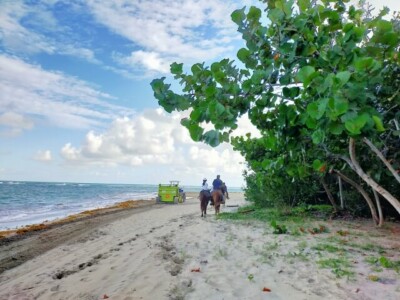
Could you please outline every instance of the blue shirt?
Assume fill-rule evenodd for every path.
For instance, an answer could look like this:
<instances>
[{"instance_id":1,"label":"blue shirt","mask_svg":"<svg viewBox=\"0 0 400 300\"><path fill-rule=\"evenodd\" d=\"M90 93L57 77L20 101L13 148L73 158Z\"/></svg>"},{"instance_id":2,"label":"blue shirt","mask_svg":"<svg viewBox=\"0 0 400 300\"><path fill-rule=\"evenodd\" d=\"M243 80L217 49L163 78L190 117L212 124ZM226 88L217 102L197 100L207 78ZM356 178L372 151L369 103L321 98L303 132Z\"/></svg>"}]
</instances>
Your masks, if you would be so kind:
<instances>
[{"instance_id":1,"label":"blue shirt","mask_svg":"<svg viewBox=\"0 0 400 300\"><path fill-rule=\"evenodd\" d=\"M220 189L222 184L222 180L217 178L215 179L214 180L212 184L213 184L213 189L215 190Z\"/></svg>"}]
</instances>

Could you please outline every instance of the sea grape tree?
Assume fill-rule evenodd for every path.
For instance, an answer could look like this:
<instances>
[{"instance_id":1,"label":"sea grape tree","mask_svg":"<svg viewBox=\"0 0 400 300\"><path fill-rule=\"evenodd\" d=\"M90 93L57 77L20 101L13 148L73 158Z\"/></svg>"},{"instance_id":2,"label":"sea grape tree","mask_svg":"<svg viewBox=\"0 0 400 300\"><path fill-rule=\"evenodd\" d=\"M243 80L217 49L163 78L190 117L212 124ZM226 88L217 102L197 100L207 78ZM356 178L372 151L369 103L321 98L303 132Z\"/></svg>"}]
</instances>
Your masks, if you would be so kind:
<instances>
[{"instance_id":1,"label":"sea grape tree","mask_svg":"<svg viewBox=\"0 0 400 300\"><path fill-rule=\"evenodd\" d=\"M325 188L324 179L328 171L344 176L342 169L360 179L388 201L396 211L400 214L400 202L388 189L399 191L399 120L400 114L399 19L396 14L390 22L384 18L389 14L386 8L373 17L368 10L349 5L347 0L323 0L319 1L303 0L269 0L264 2L265 10L254 7L240 9L233 12L231 16L247 46L238 50L237 56L242 66L238 67L233 60L225 59L207 66L203 63L194 64L188 73L184 73L182 64L176 63L171 64L171 72L182 87L182 94L173 92L163 78L153 80L151 84L156 98L166 111L181 110L190 110L190 117L182 120L182 125L187 127L193 140L200 141L216 146L222 142L230 142L245 158L251 170L261 174L277 174L276 178L270 176L271 180L282 180L282 172L293 180L315 180L319 178ZM248 136L231 138L231 134L237 127L237 120L245 113L262 134L260 138ZM379 221L373 202L366 198L374 220ZM211 123L214 129L205 131L206 123ZM388 170L383 174L379 159ZM385 187L377 181L385 176Z\"/></svg>"}]
</instances>

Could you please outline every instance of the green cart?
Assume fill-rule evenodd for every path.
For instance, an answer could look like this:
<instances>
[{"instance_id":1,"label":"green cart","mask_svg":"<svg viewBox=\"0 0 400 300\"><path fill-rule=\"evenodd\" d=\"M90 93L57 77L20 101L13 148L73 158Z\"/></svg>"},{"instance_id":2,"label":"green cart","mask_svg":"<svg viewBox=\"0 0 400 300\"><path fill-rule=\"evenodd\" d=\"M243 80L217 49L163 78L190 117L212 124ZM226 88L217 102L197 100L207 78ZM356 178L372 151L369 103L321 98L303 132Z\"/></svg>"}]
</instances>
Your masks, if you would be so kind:
<instances>
[{"instance_id":1,"label":"green cart","mask_svg":"<svg viewBox=\"0 0 400 300\"><path fill-rule=\"evenodd\" d=\"M181 203L185 202L186 198L186 195L182 188L179 187L179 181L170 181L170 184L159 184L158 191L158 195L156 198L156 202L159 203Z\"/></svg>"}]
</instances>

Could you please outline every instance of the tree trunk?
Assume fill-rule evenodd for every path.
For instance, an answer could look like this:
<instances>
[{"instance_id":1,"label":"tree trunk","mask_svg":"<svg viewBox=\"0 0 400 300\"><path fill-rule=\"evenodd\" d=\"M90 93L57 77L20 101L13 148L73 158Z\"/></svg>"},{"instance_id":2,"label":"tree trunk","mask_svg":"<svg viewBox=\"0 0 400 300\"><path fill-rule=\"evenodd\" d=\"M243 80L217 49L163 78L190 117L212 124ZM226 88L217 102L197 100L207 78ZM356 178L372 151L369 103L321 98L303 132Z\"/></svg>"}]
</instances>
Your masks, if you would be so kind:
<instances>
[{"instance_id":1,"label":"tree trunk","mask_svg":"<svg viewBox=\"0 0 400 300\"><path fill-rule=\"evenodd\" d=\"M400 183L400 177L399 175L394 169L383 155L369 139L365 138L363 138L363 142L368 145L371 149L381 160L390 171L399 183Z\"/></svg>"},{"instance_id":2,"label":"tree trunk","mask_svg":"<svg viewBox=\"0 0 400 300\"><path fill-rule=\"evenodd\" d=\"M338 180L339 188L339 192L341 207L341 208L343 211L345 207L343 206L345 206L344 203L343 192L342 185L342 181L340 176L337 176Z\"/></svg>"},{"instance_id":3,"label":"tree trunk","mask_svg":"<svg viewBox=\"0 0 400 300\"><path fill-rule=\"evenodd\" d=\"M400 202L392 195L385 189L373 180L370 176L365 173L359 164L356 158L355 153L355 142L354 138L350 138L349 147L349 151L351 162L353 166L354 171L369 185L377 192L385 198L397 211L400 215Z\"/></svg>"},{"instance_id":4,"label":"tree trunk","mask_svg":"<svg viewBox=\"0 0 400 300\"><path fill-rule=\"evenodd\" d=\"M378 228L379 227L381 227L383 225L384 219L382 210L380 202L379 195L374 189L372 189L373 191L374 196L376 201L379 218Z\"/></svg>"},{"instance_id":5,"label":"tree trunk","mask_svg":"<svg viewBox=\"0 0 400 300\"><path fill-rule=\"evenodd\" d=\"M325 177L321 177L321 179L320 180L329 199L334 209L334 210L336 214L339 210L335 200L333 197L331 192L330 191L328 186L325 181Z\"/></svg>"},{"instance_id":6,"label":"tree trunk","mask_svg":"<svg viewBox=\"0 0 400 300\"><path fill-rule=\"evenodd\" d=\"M369 206L373 220L376 223L374 224L379 224L379 219L376 212L376 209L373 202L366 191L358 184L343 174L339 171L335 170L332 170L345 181L347 182L355 188L365 199Z\"/></svg>"}]
</instances>

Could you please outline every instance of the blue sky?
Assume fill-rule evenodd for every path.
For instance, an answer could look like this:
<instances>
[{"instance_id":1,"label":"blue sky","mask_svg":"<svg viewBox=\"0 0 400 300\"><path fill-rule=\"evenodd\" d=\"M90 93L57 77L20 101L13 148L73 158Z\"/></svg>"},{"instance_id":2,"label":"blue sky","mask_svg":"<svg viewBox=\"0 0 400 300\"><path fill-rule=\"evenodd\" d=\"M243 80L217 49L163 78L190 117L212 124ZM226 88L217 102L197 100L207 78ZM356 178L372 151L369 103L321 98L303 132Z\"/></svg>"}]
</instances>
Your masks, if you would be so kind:
<instances>
[{"instance_id":1,"label":"blue sky","mask_svg":"<svg viewBox=\"0 0 400 300\"><path fill-rule=\"evenodd\" d=\"M243 158L227 144L214 148L191 141L185 128L180 126L181 113L168 114L158 107L149 84L152 79L168 75L170 62L183 62L187 66L197 62L210 62L226 57L233 58L242 43L229 14L235 9L248 5L251 1L218 0L196 1L140 0L50 0L34 1L0 0L0 180L19 180L77 182L134 183L158 184L177 179L187 185L199 185L203 176L212 179L218 174L231 186L242 186ZM253 129L247 120L242 119L237 134L243 134ZM398 0L384 1L389 8L400 10ZM375 0L370 2L380 8L383 4Z\"/></svg>"}]
</instances>

